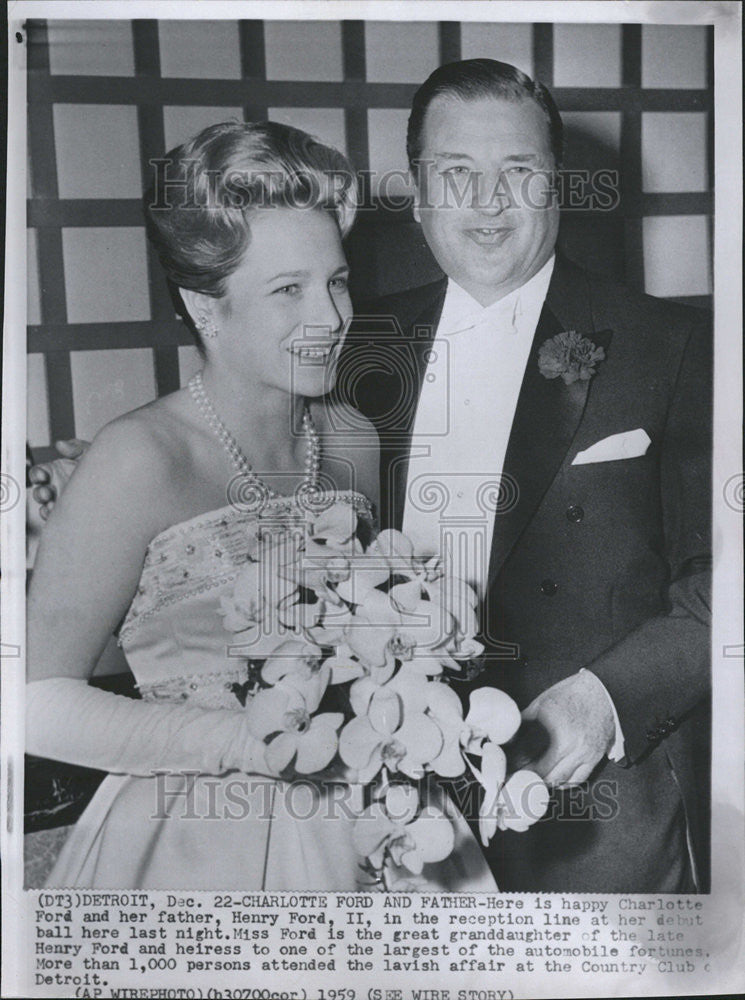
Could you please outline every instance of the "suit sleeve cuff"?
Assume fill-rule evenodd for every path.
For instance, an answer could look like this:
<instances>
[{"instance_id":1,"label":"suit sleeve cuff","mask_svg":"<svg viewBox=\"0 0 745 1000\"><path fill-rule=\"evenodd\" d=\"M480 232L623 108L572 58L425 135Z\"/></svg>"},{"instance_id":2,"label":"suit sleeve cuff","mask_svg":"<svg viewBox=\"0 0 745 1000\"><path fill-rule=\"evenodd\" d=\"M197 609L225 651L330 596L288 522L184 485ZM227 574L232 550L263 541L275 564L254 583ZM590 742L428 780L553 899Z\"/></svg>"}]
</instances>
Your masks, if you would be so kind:
<instances>
[{"instance_id":1,"label":"suit sleeve cuff","mask_svg":"<svg viewBox=\"0 0 745 1000\"><path fill-rule=\"evenodd\" d=\"M625 741L619 717L613 700L603 682L598 678L606 697L613 716L614 726L614 734L612 743L610 748L607 752L608 759L614 762L620 762L625 756Z\"/></svg>"}]
</instances>

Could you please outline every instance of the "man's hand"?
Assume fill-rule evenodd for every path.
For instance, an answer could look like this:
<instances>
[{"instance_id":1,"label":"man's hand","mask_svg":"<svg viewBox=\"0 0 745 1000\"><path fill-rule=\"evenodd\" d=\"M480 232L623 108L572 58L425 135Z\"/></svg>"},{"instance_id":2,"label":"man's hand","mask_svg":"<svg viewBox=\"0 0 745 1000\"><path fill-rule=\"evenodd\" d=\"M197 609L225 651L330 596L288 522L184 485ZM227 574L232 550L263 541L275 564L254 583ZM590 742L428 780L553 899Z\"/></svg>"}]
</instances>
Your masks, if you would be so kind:
<instances>
[{"instance_id":1,"label":"man's hand","mask_svg":"<svg viewBox=\"0 0 745 1000\"><path fill-rule=\"evenodd\" d=\"M55 442L60 458L53 461L32 466L29 472L29 480L33 485L32 498L39 506L38 515L44 522L48 517L56 501L75 469L76 463L90 446L89 442L76 439ZM29 521L34 512L29 509Z\"/></svg>"},{"instance_id":2,"label":"man's hand","mask_svg":"<svg viewBox=\"0 0 745 1000\"><path fill-rule=\"evenodd\" d=\"M62 457L53 461L32 466L28 475L33 486L26 490L26 558L27 571L33 567L42 530L55 502L75 470L78 460L89 447L89 443L75 439L57 442L56 447Z\"/></svg>"},{"instance_id":3,"label":"man's hand","mask_svg":"<svg viewBox=\"0 0 745 1000\"><path fill-rule=\"evenodd\" d=\"M615 724L609 696L600 680L590 670L584 670L557 683L538 696L523 712L523 719L537 721L546 729L549 741L548 749L538 761L530 765L550 786L561 787L577 784L585 781L612 746L615 733Z\"/></svg>"}]
</instances>

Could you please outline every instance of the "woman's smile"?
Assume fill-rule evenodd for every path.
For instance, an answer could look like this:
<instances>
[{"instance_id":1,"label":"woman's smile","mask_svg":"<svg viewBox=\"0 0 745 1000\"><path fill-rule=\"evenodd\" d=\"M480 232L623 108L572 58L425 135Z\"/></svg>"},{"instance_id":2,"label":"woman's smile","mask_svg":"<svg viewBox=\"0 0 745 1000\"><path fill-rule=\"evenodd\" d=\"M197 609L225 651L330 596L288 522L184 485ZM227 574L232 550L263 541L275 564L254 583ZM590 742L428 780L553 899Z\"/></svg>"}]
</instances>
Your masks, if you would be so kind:
<instances>
[{"instance_id":1,"label":"woman's smile","mask_svg":"<svg viewBox=\"0 0 745 1000\"><path fill-rule=\"evenodd\" d=\"M219 335L208 345L209 361L232 379L239 378L241 386L255 386L258 392L274 388L294 395L315 397L326 394L333 386L335 365L352 308L347 285L348 270L335 217L323 209L277 207L257 210L251 224L251 239L239 267L228 277L225 296L206 304L213 309Z\"/></svg>"}]
</instances>

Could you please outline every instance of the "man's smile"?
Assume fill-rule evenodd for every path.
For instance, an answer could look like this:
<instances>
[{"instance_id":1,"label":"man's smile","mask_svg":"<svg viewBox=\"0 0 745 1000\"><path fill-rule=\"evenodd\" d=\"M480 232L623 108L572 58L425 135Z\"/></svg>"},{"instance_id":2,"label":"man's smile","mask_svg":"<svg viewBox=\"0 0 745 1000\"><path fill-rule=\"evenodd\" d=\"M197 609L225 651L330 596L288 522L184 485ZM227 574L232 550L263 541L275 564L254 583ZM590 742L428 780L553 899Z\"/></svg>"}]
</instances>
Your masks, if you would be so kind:
<instances>
[{"instance_id":1,"label":"man's smile","mask_svg":"<svg viewBox=\"0 0 745 1000\"><path fill-rule=\"evenodd\" d=\"M481 227L474 227L464 230L465 234L474 242L479 245L488 246L501 246L514 231L512 227L498 226L483 226Z\"/></svg>"}]
</instances>

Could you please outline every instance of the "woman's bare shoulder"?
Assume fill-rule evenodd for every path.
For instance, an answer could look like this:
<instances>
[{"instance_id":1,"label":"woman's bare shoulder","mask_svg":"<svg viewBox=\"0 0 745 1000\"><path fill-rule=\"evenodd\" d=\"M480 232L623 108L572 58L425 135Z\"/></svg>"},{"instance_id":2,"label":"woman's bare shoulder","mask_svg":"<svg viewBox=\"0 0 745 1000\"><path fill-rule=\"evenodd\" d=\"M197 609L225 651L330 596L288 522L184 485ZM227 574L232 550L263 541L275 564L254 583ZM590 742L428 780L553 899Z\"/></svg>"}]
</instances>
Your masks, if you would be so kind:
<instances>
[{"instance_id":1,"label":"woman's bare shoulder","mask_svg":"<svg viewBox=\"0 0 745 1000\"><path fill-rule=\"evenodd\" d=\"M93 494L106 506L127 510L134 516L138 511L145 516L151 528L158 530L160 520L168 520L168 494L177 489L178 483L190 461L189 436L168 396L148 405L127 413L104 425L96 435L65 492L70 500Z\"/></svg>"},{"instance_id":2,"label":"woman's bare shoulder","mask_svg":"<svg viewBox=\"0 0 745 1000\"><path fill-rule=\"evenodd\" d=\"M98 461L115 465L130 464L142 469L162 468L164 463L170 466L181 465L190 452L188 428L181 414L180 393L173 393L124 414L104 425L93 440L90 451L96 453Z\"/></svg>"},{"instance_id":3,"label":"woman's bare shoulder","mask_svg":"<svg viewBox=\"0 0 745 1000\"><path fill-rule=\"evenodd\" d=\"M102 484L109 481L127 492L144 486L159 458L158 439L142 421L129 418L118 418L100 429L94 438L89 449L83 457L76 475L70 483L71 488L85 479L100 477Z\"/></svg>"},{"instance_id":4,"label":"woman's bare shoulder","mask_svg":"<svg viewBox=\"0 0 745 1000\"><path fill-rule=\"evenodd\" d=\"M148 545L154 536L178 519L178 489L172 483L172 473L184 444L176 421L172 419L167 407L155 405L116 418L100 430L56 503L41 537L29 593L29 633L33 638L33 676L49 675L50 663L62 674L87 677L113 629L125 614L137 586Z\"/></svg>"}]
</instances>

